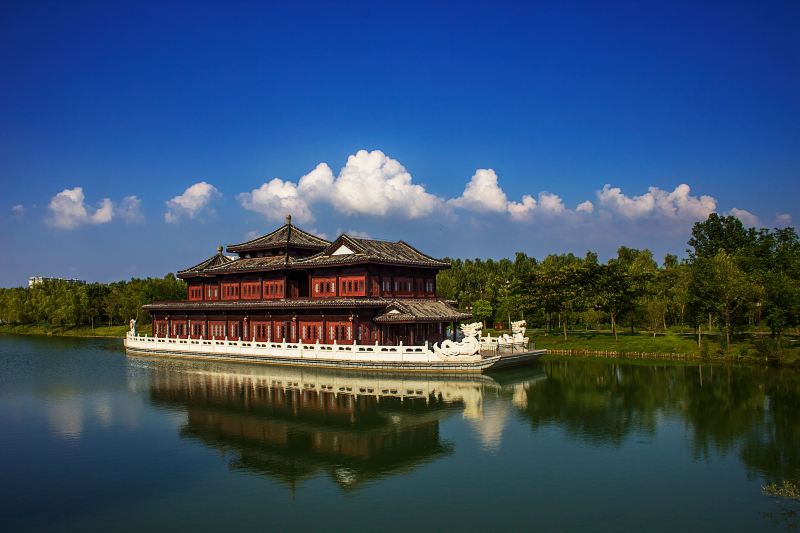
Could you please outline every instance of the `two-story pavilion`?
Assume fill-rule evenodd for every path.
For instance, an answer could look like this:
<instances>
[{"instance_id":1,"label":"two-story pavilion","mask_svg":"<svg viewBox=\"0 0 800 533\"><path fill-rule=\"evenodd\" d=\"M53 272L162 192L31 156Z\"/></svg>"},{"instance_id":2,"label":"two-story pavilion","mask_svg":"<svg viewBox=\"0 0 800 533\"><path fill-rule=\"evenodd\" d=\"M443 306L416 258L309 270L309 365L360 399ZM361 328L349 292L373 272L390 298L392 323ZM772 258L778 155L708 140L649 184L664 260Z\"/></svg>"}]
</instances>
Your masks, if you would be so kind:
<instances>
[{"instance_id":1,"label":"two-story pavilion","mask_svg":"<svg viewBox=\"0 0 800 533\"><path fill-rule=\"evenodd\" d=\"M151 313L155 336L163 337L300 342L308 343L419 344L444 340L447 326L472 317L452 307L450 302L436 297L436 275L439 270L449 268L449 264L426 255L403 241L392 242L352 237L344 233L331 242L306 232L292 224L290 215L285 224L272 232L252 240L227 246L227 252L238 256L225 255L220 245L215 255L177 274L188 283L188 301L155 302L144 307Z\"/></svg>"}]
</instances>

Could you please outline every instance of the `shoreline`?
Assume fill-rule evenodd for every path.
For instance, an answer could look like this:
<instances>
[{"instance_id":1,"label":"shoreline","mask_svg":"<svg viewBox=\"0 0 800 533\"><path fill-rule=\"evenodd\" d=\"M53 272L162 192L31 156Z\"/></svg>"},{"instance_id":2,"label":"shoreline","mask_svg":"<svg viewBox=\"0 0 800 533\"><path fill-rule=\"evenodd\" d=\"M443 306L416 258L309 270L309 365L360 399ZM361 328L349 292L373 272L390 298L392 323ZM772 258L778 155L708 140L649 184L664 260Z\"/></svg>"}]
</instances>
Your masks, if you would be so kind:
<instances>
[{"instance_id":1,"label":"shoreline","mask_svg":"<svg viewBox=\"0 0 800 533\"><path fill-rule=\"evenodd\" d=\"M800 366L794 361L776 365L762 359L750 356L741 357L734 354L724 355L713 355L706 357L699 353L669 352L630 350L600 350L588 348L551 348L540 346L548 352L543 356L543 360L556 359L612 359L625 361L695 363L704 363L739 364L799 370ZM58 337L93 338L115 338L123 340L128 330L128 326L104 326L94 328L96 332L89 328L56 329L48 330L41 326L17 325L18 326L0 325L0 334ZM141 333L151 334L148 327Z\"/></svg>"},{"instance_id":2,"label":"shoreline","mask_svg":"<svg viewBox=\"0 0 800 533\"><path fill-rule=\"evenodd\" d=\"M618 350L566 349L548 349L548 355L567 357L583 357L617 359L665 360L678 361L703 361L703 357L701 354L687 353L661 352L649 352Z\"/></svg>"},{"instance_id":3,"label":"shoreline","mask_svg":"<svg viewBox=\"0 0 800 533\"><path fill-rule=\"evenodd\" d=\"M0 326L0 334L57 337L96 338L115 338L124 339L128 330L128 326L98 326L93 329L89 327L69 328L57 328L49 329L42 326L26 325L10 325L4 324ZM143 333L151 334L148 326Z\"/></svg>"}]
</instances>

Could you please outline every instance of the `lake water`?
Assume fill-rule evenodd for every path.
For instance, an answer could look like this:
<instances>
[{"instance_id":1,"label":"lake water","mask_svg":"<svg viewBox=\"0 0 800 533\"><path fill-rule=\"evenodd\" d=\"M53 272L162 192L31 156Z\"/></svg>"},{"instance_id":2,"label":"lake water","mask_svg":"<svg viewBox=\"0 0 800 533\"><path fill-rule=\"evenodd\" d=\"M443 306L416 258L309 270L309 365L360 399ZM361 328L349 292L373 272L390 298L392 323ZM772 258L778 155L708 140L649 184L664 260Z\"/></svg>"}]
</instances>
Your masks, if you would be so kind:
<instances>
[{"instance_id":1,"label":"lake water","mask_svg":"<svg viewBox=\"0 0 800 533\"><path fill-rule=\"evenodd\" d=\"M547 361L525 370L471 377L365 375L246 365L187 362L126 356L119 340L0 336L0 522L4 530L147 531L186 529L215 531L272 529L394 531L513 529L555 531L764 531L800 528L800 503L762 495L762 485L770 480L800 479L800 377L796 372L756 368L667 364L638 365L607 361Z\"/></svg>"}]
</instances>

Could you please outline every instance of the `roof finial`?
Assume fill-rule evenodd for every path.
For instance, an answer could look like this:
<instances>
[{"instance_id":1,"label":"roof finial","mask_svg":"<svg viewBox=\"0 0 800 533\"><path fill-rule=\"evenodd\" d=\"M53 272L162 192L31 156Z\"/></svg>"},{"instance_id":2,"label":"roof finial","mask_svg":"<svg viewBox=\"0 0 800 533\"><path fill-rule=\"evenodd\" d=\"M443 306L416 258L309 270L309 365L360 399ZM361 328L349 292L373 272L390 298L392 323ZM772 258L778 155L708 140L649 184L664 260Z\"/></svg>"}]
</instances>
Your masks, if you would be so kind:
<instances>
[{"instance_id":1,"label":"roof finial","mask_svg":"<svg viewBox=\"0 0 800 533\"><path fill-rule=\"evenodd\" d=\"M285 218L285 222L287 225L291 224L291 214L287 214Z\"/></svg>"},{"instance_id":2,"label":"roof finial","mask_svg":"<svg viewBox=\"0 0 800 533\"><path fill-rule=\"evenodd\" d=\"M220 254L223 252L223 247L222 245L218 245L217 249L217 253Z\"/></svg>"}]
</instances>

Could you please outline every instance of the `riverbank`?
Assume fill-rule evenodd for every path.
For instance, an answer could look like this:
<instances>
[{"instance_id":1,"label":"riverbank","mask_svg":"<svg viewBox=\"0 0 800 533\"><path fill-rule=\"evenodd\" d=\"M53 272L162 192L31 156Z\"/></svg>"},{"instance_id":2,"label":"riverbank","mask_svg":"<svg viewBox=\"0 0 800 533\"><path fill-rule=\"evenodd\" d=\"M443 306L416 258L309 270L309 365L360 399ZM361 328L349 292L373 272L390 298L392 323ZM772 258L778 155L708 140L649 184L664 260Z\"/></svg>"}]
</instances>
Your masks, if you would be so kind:
<instances>
[{"instance_id":1,"label":"riverbank","mask_svg":"<svg viewBox=\"0 0 800 533\"><path fill-rule=\"evenodd\" d=\"M101 337L124 338L129 328L130 327L124 325L112 326L98 326L93 328L88 326L65 326L27 325L18 325L2 324L0 327L0 333L26 335L66 336L75 337ZM145 334L151 334L151 326L147 325L137 328L139 332Z\"/></svg>"},{"instance_id":2,"label":"riverbank","mask_svg":"<svg viewBox=\"0 0 800 533\"><path fill-rule=\"evenodd\" d=\"M797 335L784 336L780 349L780 353L776 353L774 342L764 334L747 334L725 351L719 343L719 336L714 334L704 336L703 344L699 347L693 334L672 332L653 336L647 332L619 334L616 340L610 331L571 332L567 340L559 334L549 334L540 330L529 331L529 336L536 347L550 350L546 357L557 358L566 357L664 361L699 361L730 362L800 368L800 340ZM15 325L1 324L0 334L40 335L53 336L123 338L129 329L127 325L90 327L27 325ZM142 334L152 335L151 324L136 328ZM490 330L493 336L498 333Z\"/></svg>"},{"instance_id":3,"label":"riverbank","mask_svg":"<svg viewBox=\"0 0 800 533\"><path fill-rule=\"evenodd\" d=\"M532 331L530 335L537 348L549 349L549 357L583 357L654 360L731 362L800 368L800 344L796 335L786 335L779 344L765 334L753 332L742 335L726 350L720 343L721 337L717 334L704 335L702 343L699 347L695 336L690 333L669 332L655 336L645 332L619 334L616 339L610 331L570 332L568 339L558 334L552 335L539 331Z\"/></svg>"}]
</instances>

